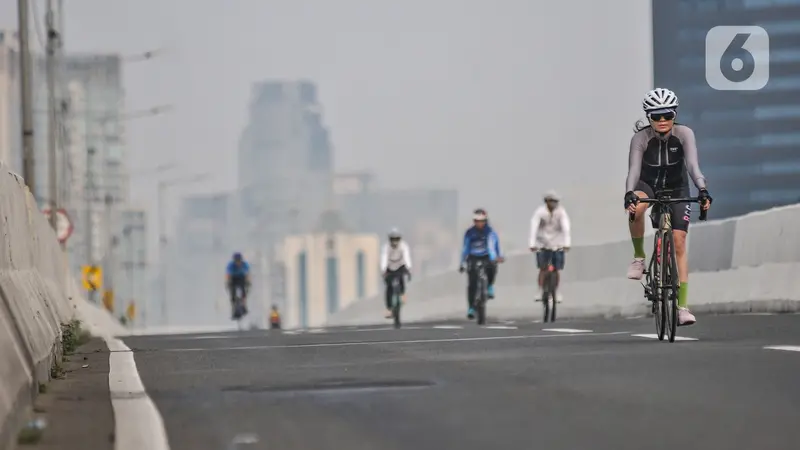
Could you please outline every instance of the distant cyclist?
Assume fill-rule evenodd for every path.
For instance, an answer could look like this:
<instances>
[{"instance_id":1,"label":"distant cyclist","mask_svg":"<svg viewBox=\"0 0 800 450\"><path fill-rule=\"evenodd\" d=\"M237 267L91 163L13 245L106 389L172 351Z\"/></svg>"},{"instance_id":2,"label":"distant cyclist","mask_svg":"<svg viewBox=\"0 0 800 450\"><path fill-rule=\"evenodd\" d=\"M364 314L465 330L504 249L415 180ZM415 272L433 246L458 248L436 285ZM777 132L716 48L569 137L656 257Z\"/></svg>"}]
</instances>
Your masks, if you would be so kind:
<instances>
[{"instance_id":1,"label":"distant cyclist","mask_svg":"<svg viewBox=\"0 0 800 450\"><path fill-rule=\"evenodd\" d=\"M658 88L648 92L643 101L643 109L650 124L638 123L630 143L628 172L624 204L629 213L635 213L635 221L629 225L634 251L634 259L628 270L628 279L641 279L645 268L644 234L645 230L644 214L649 204L639 203L639 198L653 198L658 191L675 190L669 193L674 197L690 197L687 173L699 191L702 210L709 210L712 200L706 187L706 180L700 169L694 131L687 126L675 123L679 103L676 94L668 89ZM696 317L687 309L689 272L686 241L691 211L691 203L671 204L671 218L680 283L678 295L679 315L679 325L690 325L696 322Z\"/></svg>"},{"instance_id":2,"label":"distant cyclist","mask_svg":"<svg viewBox=\"0 0 800 450\"><path fill-rule=\"evenodd\" d=\"M395 278L399 279L400 296L403 302L405 302L405 277L411 278L410 270L411 264L410 248L402 239L401 233L396 229L392 229L388 235L388 243L384 244L381 254L380 267L382 273L386 284L385 295L386 309L387 307L386 318L392 318L392 292L391 290L392 282Z\"/></svg>"},{"instance_id":3,"label":"distant cyclist","mask_svg":"<svg viewBox=\"0 0 800 450\"><path fill-rule=\"evenodd\" d=\"M226 286L230 294L231 304L233 309L232 318L236 320L235 300L236 298L237 288L241 293L240 297L242 302L242 308L243 314L247 314L247 307L246 298L248 289L250 285L250 281L249 272L250 268L248 263L243 258L241 253L237 252L233 254L232 260L228 264L226 268Z\"/></svg>"},{"instance_id":4,"label":"distant cyclist","mask_svg":"<svg viewBox=\"0 0 800 450\"><path fill-rule=\"evenodd\" d=\"M539 271L538 282L539 290L537 301L541 301L543 283L549 266L551 262L556 270L556 285L560 282L559 272L563 270L565 263L565 252L571 247L571 228L570 221L565 209L560 204L560 199L557 193L553 191L548 191L543 198L545 204L539 207L534 213L531 222L529 245L532 252L536 252L537 264ZM561 294L557 292L558 301L561 301Z\"/></svg>"},{"instance_id":5,"label":"distant cyclist","mask_svg":"<svg viewBox=\"0 0 800 450\"><path fill-rule=\"evenodd\" d=\"M467 317L472 320L475 314L474 302L477 286L477 274L472 269L476 260L482 260L486 262L485 268L487 277L487 298L494 298L494 285L496 274L496 264L504 259L499 252L498 235L488 224L488 217L484 209L476 209L473 213L473 225L465 232L459 270L462 273L469 268L468 277L467 299L468 307Z\"/></svg>"}]
</instances>

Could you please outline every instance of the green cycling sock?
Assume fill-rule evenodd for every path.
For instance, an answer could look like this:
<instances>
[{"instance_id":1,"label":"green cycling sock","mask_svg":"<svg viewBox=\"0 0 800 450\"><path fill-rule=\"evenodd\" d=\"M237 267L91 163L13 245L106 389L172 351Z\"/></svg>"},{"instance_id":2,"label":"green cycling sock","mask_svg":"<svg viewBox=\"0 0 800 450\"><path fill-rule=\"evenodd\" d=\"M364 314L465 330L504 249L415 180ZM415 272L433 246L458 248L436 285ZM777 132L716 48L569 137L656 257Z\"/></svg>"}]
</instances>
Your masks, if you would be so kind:
<instances>
[{"instance_id":1,"label":"green cycling sock","mask_svg":"<svg viewBox=\"0 0 800 450\"><path fill-rule=\"evenodd\" d=\"M638 238L632 238L634 249L634 258L645 258L646 254L644 248L644 237L640 237Z\"/></svg>"},{"instance_id":2,"label":"green cycling sock","mask_svg":"<svg viewBox=\"0 0 800 450\"><path fill-rule=\"evenodd\" d=\"M681 282L678 294L678 307L686 307L688 299L688 282Z\"/></svg>"}]
</instances>

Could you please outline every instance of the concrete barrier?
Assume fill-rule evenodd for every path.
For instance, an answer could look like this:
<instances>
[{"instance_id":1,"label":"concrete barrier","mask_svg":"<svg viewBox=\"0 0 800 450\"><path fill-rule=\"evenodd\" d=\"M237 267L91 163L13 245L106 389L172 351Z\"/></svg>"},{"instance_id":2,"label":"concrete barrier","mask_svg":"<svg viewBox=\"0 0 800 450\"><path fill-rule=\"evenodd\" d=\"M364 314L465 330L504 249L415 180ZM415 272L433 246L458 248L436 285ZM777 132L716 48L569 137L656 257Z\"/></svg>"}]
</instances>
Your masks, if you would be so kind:
<instances>
[{"instance_id":1,"label":"concrete barrier","mask_svg":"<svg viewBox=\"0 0 800 450\"><path fill-rule=\"evenodd\" d=\"M699 313L796 312L800 309L800 205L792 205L725 220L692 224L688 245L691 276L689 299L690 310ZM632 257L632 244L625 241L575 247L568 253L561 289L564 299L558 310L560 318L627 317L647 314L647 303L640 283L626 279L625 274ZM528 252L509 256L500 269L496 284L497 298L489 302L489 319L541 318L541 304L533 302L536 292L536 269L534 256ZM408 289L409 301L403 311L406 322L464 318L466 310L466 279L455 270L412 282ZM355 325L383 323L383 301L380 296L359 301L330 317L326 326ZM648 255L652 247L652 231L646 240ZM621 216L620 227L626 226L625 218Z\"/></svg>"},{"instance_id":2,"label":"concrete barrier","mask_svg":"<svg viewBox=\"0 0 800 450\"><path fill-rule=\"evenodd\" d=\"M66 259L45 217L38 209L23 180L0 164L0 448L11 448L15 439L15 432L25 417L41 383L47 383L53 365L61 356L61 325L82 314L75 312L79 305L85 312L91 309L78 297L75 282L68 276ZM97 319L98 326L110 326L111 320ZM115 332L110 327L106 331Z\"/></svg>"}]
</instances>

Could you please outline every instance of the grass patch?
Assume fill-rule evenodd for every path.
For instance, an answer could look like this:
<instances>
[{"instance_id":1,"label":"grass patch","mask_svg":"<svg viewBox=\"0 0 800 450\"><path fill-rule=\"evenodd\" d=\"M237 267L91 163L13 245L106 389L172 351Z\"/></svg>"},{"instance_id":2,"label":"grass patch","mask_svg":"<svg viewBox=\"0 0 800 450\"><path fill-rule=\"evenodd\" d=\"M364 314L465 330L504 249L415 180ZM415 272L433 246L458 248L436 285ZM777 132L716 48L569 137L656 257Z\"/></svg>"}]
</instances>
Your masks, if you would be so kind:
<instances>
[{"instance_id":1,"label":"grass patch","mask_svg":"<svg viewBox=\"0 0 800 450\"><path fill-rule=\"evenodd\" d=\"M81 323L78 319L73 319L68 323L62 324L62 345L64 357L73 354L77 348L86 343L91 337L88 331L82 329Z\"/></svg>"},{"instance_id":2,"label":"grass patch","mask_svg":"<svg viewBox=\"0 0 800 450\"><path fill-rule=\"evenodd\" d=\"M66 372L60 363L56 363L51 367L50 374L50 378L53 379L61 379L65 377Z\"/></svg>"},{"instance_id":3,"label":"grass patch","mask_svg":"<svg viewBox=\"0 0 800 450\"><path fill-rule=\"evenodd\" d=\"M17 443L21 445L30 445L37 444L42 438L45 431L41 428L28 426L22 429L18 435Z\"/></svg>"}]
</instances>

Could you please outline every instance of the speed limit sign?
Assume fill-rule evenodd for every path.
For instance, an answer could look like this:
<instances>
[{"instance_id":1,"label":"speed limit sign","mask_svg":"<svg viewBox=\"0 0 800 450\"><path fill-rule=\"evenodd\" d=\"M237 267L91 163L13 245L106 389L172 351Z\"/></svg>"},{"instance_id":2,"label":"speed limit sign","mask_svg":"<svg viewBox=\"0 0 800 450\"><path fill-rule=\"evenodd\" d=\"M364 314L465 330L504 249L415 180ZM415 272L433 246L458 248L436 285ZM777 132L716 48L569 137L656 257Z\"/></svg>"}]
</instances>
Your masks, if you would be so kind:
<instances>
[{"instance_id":1,"label":"speed limit sign","mask_svg":"<svg viewBox=\"0 0 800 450\"><path fill-rule=\"evenodd\" d=\"M72 235L74 229L66 210L61 208L56 211L56 231L57 239L62 243L66 242L68 238ZM48 221L50 220L50 208L44 208L43 212Z\"/></svg>"}]
</instances>

